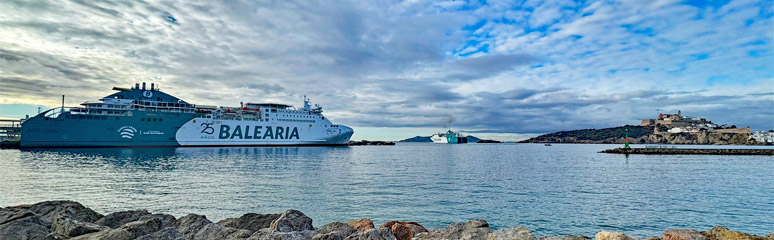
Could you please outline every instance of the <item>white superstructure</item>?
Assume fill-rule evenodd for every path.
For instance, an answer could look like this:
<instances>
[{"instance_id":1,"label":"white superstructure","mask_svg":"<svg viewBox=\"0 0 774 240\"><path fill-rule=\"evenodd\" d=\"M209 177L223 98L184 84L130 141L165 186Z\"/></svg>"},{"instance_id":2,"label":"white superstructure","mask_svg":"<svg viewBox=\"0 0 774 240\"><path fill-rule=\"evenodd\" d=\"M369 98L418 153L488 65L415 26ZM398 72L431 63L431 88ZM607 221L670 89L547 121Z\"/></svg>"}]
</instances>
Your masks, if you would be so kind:
<instances>
[{"instance_id":1,"label":"white superstructure","mask_svg":"<svg viewBox=\"0 0 774 240\"><path fill-rule=\"evenodd\" d=\"M238 108L230 108L226 107L202 109L207 114L193 119L182 125L176 134L176 138L180 145L188 146L197 145L207 146L212 145L339 145L348 143L354 131L350 127L334 124L322 114L322 107L316 105L312 107L309 100L304 98L304 108L297 109L290 105L270 103L247 103Z\"/></svg>"}]
</instances>

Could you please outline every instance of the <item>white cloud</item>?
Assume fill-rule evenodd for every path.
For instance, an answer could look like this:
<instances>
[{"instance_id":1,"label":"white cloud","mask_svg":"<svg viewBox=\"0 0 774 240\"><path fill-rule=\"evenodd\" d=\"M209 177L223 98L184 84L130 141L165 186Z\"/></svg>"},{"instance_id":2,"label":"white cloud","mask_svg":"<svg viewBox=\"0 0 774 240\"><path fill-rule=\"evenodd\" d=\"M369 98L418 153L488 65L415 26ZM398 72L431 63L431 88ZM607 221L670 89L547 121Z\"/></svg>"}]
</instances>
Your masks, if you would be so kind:
<instances>
[{"instance_id":1,"label":"white cloud","mask_svg":"<svg viewBox=\"0 0 774 240\"><path fill-rule=\"evenodd\" d=\"M55 2L3 1L0 10L0 104L19 103L57 105L59 94L68 94L71 105L107 95L111 86L129 86L135 82L156 80L164 90L191 102L215 105L235 105L242 101L272 101L298 103L304 94L325 106L326 114L337 122L362 127L438 127L444 114L464 115L455 126L461 129L488 130L493 133L536 132L626 124L651 115L655 109L678 109L732 122L726 111L741 103L756 113L735 124L774 129L770 95L754 95L774 91L772 11L761 1L733 1L719 9L694 7L673 1L596 1L573 7L566 1L487 1L487 6L476 3L415 1L387 2L308 2L304 1L214 2L161 1L155 2L86 2L62 0ZM479 29L465 29L482 21L486 22ZM547 31L528 31L543 26Z\"/></svg>"}]
</instances>

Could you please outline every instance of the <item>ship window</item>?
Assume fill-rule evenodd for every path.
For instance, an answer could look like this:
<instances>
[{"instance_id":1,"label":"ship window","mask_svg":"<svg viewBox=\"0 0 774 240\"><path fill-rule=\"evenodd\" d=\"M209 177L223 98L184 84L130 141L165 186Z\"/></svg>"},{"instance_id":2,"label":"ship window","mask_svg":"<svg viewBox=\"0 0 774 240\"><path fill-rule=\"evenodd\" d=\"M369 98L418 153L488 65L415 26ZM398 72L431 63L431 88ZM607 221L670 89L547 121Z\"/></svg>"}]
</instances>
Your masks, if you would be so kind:
<instances>
[{"instance_id":1,"label":"ship window","mask_svg":"<svg viewBox=\"0 0 774 240\"><path fill-rule=\"evenodd\" d=\"M89 114L86 118L86 119L90 119L89 120L94 118L90 115Z\"/></svg>"},{"instance_id":2,"label":"ship window","mask_svg":"<svg viewBox=\"0 0 774 240\"><path fill-rule=\"evenodd\" d=\"M157 121L157 118L154 118L152 119L154 123L155 122Z\"/></svg>"},{"instance_id":3,"label":"ship window","mask_svg":"<svg viewBox=\"0 0 774 240\"><path fill-rule=\"evenodd\" d=\"M161 118L160 117L158 121L161 122L162 122L163 119Z\"/></svg>"},{"instance_id":4,"label":"ship window","mask_svg":"<svg viewBox=\"0 0 774 240\"><path fill-rule=\"evenodd\" d=\"M105 116L101 116L100 120L101 118L101 120L105 120L108 118Z\"/></svg>"}]
</instances>

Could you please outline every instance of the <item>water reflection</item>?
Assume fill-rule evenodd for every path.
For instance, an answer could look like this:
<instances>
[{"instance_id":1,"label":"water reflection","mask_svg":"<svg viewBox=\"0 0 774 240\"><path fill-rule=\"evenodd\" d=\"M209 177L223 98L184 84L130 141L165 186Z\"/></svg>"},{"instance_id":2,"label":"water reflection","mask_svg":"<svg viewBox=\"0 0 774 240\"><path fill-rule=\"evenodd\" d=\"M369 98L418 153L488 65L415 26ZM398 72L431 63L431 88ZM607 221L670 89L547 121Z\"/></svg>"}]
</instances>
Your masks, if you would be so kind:
<instances>
[{"instance_id":1,"label":"water reflection","mask_svg":"<svg viewBox=\"0 0 774 240\"><path fill-rule=\"evenodd\" d=\"M576 234L592 235L607 225L639 237L654 236L671 227L706 229L713 225L721 225L751 233L773 228L774 221L770 220L774 177L763 169L774 169L774 163L769 156L661 156L598 154L600 150L613 147L602 145L556 145L550 148L533 144L475 145L400 144L396 146L328 147L235 147L213 148L57 149L0 150L0 207L56 199L69 199L78 201L102 213L132 209L146 209L180 216L190 213L204 214L212 220L237 217L247 212L274 213L291 208L301 210L319 224L368 217L377 223L395 220L417 221L430 228L443 228L451 221L465 221L475 218L486 219L493 228L524 225L541 235Z\"/></svg>"}]
</instances>

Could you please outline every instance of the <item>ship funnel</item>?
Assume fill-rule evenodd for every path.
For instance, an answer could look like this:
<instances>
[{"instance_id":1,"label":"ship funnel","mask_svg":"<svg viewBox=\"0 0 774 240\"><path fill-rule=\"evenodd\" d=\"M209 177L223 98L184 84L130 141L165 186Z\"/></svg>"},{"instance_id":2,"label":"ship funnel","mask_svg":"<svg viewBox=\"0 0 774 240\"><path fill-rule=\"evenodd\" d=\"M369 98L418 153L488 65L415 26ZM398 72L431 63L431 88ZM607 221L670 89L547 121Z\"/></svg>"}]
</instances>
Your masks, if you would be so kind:
<instances>
[{"instance_id":1,"label":"ship funnel","mask_svg":"<svg viewBox=\"0 0 774 240\"><path fill-rule=\"evenodd\" d=\"M142 84L142 90L145 90L146 88L146 84L144 81Z\"/></svg>"},{"instance_id":2,"label":"ship funnel","mask_svg":"<svg viewBox=\"0 0 774 240\"><path fill-rule=\"evenodd\" d=\"M151 90L154 90L154 83L151 83Z\"/></svg>"},{"instance_id":3,"label":"ship funnel","mask_svg":"<svg viewBox=\"0 0 774 240\"><path fill-rule=\"evenodd\" d=\"M135 83L135 89L139 89L139 83Z\"/></svg>"}]
</instances>

